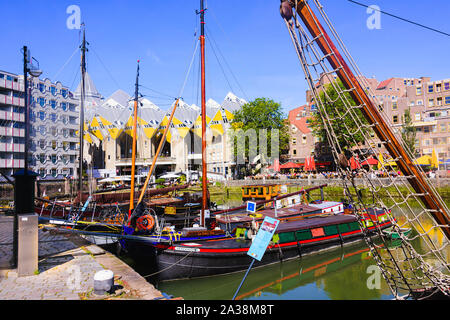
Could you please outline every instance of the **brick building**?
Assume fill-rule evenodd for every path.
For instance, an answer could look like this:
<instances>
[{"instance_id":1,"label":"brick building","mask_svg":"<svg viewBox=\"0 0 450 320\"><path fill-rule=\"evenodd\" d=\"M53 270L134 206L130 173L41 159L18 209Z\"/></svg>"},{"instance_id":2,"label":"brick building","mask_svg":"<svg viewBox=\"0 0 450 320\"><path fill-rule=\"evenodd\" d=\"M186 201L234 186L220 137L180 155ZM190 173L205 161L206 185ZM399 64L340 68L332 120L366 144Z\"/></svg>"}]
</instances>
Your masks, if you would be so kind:
<instances>
[{"instance_id":1,"label":"brick building","mask_svg":"<svg viewBox=\"0 0 450 320\"><path fill-rule=\"evenodd\" d=\"M380 82L374 78L366 78L360 79L368 93L370 98L374 99L380 105L386 120L390 123L396 134L400 136L404 121L405 111L409 109L413 125L416 129L416 156L431 155L434 149L440 161L444 162L450 159L450 79L431 81L430 77L410 78L404 78L394 77ZM306 95L309 108L303 106L289 111L289 119L291 139L289 156L291 160L298 160L306 155L309 150L313 150L316 142L307 126L308 118L315 108L312 92L308 90ZM326 77L322 77L320 82L316 84L318 88L329 83ZM376 138L373 140L377 147L381 147Z\"/></svg>"}]
</instances>

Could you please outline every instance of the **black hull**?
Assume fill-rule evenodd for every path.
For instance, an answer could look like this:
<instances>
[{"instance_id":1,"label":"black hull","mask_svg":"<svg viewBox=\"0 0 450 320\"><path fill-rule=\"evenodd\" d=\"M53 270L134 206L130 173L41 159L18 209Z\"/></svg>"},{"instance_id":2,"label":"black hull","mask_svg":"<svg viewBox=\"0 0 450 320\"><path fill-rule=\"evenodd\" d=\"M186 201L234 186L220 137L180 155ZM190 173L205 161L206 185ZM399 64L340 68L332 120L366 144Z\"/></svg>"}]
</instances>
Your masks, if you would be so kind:
<instances>
[{"instance_id":1,"label":"black hull","mask_svg":"<svg viewBox=\"0 0 450 320\"><path fill-rule=\"evenodd\" d=\"M249 267L252 259L247 253L247 251L236 253L220 253L216 252L212 253L180 252L172 250L157 249L155 252L156 256L156 268L161 271L155 277L156 281L161 281L212 276L237 272L245 270ZM328 240L324 240L319 243L315 243L282 247L274 247L267 250L261 261L255 261L253 268L255 268L296 258L353 243L363 240L363 236L360 232L359 234L346 237L342 239L338 238Z\"/></svg>"},{"instance_id":2,"label":"black hull","mask_svg":"<svg viewBox=\"0 0 450 320\"><path fill-rule=\"evenodd\" d=\"M159 281L203 277L225 274L246 270L253 259L247 253L253 241L246 239L229 237L219 239L209 240L195 239L179 241L172 243L164 243L129 241L124 241L126 246L140 256L144 252L151 255L150 259L155 265L153 272L155 281ZM278 227L273 239L273 243L267 248L262 261L255 261L254 266L257 267L297 258L302 256L364 240L364 234L355 215L332 215L313 217L296 221L281 223ZM383 214L373 217L379 223L368 225L366 229L368 236L375 237L382 235L381 230L391 227L392 223ZM369 223L367 219L365 224Z\"/></svg>"}]
</instances>

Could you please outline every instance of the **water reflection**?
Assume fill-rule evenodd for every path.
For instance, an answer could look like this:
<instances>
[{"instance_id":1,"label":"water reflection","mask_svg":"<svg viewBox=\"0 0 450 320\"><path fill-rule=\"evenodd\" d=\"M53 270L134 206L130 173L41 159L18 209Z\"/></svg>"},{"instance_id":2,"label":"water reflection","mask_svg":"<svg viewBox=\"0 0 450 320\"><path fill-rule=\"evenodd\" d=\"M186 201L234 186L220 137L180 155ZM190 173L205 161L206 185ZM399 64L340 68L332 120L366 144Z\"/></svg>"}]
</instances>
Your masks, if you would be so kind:
<instances>
[{"instance_id":1,"label":"water reflection","mask_svg":"<svg viewBox=\"0 0 450 320\"><path fill-rule=\"evenodd\" d=\"M238 295L237 299L241 300L248 299L294 300L307 299L311 300L320 299L344 300L349 299L392 299L390 291L381 279L379 289L368 289L367 281L371 274L367 272L368 267L375 264L368 248L362 243L350 246L268 266L252 269ZM158 289L164 292L190 300L208 299L221 300L227 300L231 299L240 283L245 272L198 279L170 281L157 284Z\"/></svg>"},{"instance_id":2,"label":"water reflection","mask_svg":"<svg viewBox=\"0 0 450 320\"><path fill-rule=\"evenodd\" d=\"M379 287L371 288L368 284L369 278L377 275L367 270L376 265L369 249L363 241L353 245L314 254L293 260L279 263L268 266L252 269L238 295L237 299L244 300L262 300L266 299L277 300L329 300L369 300L392 299L393 295L379 272ZM150 277L145 278L152 283L161 291L176 297L182 297L187 300L231 300L245 273L244 271L237 273L196 279L169 281L157 283ZM427 255L431 241L438 247L443 247L442 254L447 263L450 256L450 248L448 242L440 230L431 228L433 222L425 216L421 216L415 226L427 231L430 240L422 239L414 228L410 236L412 246L418 253L422 254L425 261L445 271L448 266L440 265L434 255ZM138 261L126 256L120 256L143 276L147 276L154 271L149 258L143 258ZM400 239L387 243L392 255L399 260L403 259ZM402 227L412 226L400 211L393 210L394 216L399 220ZM381 256L388 257L387 251L381 248Z\"/></svg>"}]
</instances>

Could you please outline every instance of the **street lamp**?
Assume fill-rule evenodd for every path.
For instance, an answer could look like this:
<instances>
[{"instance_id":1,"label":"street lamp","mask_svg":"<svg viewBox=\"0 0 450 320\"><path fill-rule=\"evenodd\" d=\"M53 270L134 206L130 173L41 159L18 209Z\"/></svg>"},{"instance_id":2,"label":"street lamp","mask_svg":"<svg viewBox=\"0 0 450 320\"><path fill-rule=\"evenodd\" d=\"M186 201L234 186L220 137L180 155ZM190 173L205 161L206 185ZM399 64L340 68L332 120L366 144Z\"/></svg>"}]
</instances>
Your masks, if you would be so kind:
<instances>
[{"instance_id":1,"label":"street lamp","mask_svg":"<svg viewBox=\"0 0 450 320\"><path fill-rule=\"evenodd\" d=\"M15 206L14 225L13 250L13 261L14 266L17 266L18 256L18 215L23 214L27 215L34 214L34 203L35 181L37 173L28 170L28 162L29 158L28 154L29 142L29 114L28 91L28 73L33 77L38 77L43 73L39 68L39 64L37 60L31 57L29 49L25 45L22 50L23 52L24 88L25 125L24 164L24 169L16 171L12 176L14 177L14 202ZM33 59L37 63L37 67L32 63Z\"/></svg>"}]
</instances>

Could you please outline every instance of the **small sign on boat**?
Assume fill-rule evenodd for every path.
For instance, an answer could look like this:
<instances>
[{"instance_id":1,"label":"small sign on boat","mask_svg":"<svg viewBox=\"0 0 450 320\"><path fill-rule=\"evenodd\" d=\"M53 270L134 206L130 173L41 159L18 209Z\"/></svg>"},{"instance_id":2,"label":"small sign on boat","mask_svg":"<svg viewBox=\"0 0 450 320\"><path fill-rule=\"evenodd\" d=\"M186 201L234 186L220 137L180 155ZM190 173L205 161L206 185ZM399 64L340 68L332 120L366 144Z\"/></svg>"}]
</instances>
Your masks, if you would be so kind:
<instances>
[{"instance_id":1,"label":"small sign on boat","mask_svg":"<svg viewBox=\"0 0 450 320\"><path fill-rule=\"evenodd\" d=\"M251 245L247 254L260 262L272 238L279 223L279 220L266 216L262 223L260 228Z\"/></svg>"},{"instance_id":2,"label":"small sign on boat","mask_svg":"<svg viewBox=\"0 0 450 320\"><path fill-rule=\"evenodd\" d=\"M247 211L253 213L257 212L256 211L256 204L257 203L253 202L248 201L247 204Z\"/></svg>"},{"instance_id":3,"label":"small sign on boat","mask_svg":"<svg viewBox=\"0 0 450 320\"><path fill-rule=\"evenodd\" d=\"M92 196L89 196L87 200L81 210L81 212L84 212L87 208L87 207L92 199Z\"/></svg>"}]
</instances>

